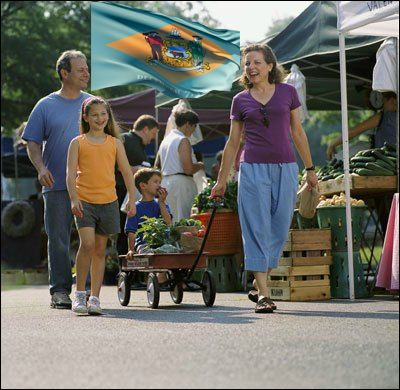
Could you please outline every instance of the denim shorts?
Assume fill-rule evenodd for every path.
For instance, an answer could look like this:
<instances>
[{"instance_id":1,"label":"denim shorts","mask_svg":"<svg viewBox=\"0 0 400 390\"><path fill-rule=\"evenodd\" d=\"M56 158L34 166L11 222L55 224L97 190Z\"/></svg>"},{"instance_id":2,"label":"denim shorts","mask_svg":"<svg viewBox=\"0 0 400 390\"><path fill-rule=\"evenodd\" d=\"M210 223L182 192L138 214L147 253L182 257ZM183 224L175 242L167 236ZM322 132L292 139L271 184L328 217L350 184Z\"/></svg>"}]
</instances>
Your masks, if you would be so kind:
<instances>
[{"instance_id":1,"label":"denim shorts","mask_svg":"<svg viewBox=\"0 0 400 390\"><path fill-rule=\"evenodd\" d=\"M94 204L81 201L83 208L83 217L81 218L75 216L74 218L78 230L85 227L93 227L96 233L103 235L120 234L120 217L118 199L113 202L105 204Z\"/></svg>"}]
</instances>

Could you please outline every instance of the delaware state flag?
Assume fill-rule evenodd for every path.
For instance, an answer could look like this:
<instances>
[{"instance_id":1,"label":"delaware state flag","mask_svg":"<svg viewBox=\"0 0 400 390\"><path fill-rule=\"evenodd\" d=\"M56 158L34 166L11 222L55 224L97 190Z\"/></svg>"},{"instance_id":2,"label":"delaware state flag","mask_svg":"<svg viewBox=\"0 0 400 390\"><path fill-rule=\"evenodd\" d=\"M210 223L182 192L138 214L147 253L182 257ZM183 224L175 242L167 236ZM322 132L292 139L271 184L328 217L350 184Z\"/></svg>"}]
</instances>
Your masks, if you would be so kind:
<instances>
[{"instance_id":1,"label":"delaware state flag","mask_svg":"<svg viewBox=\"0 0 400 390\"><path fill-rule=\"evenodd\" d=\"M182 19L169 17L156 13L107 2L91 2L91 90L127 84L144 84L174 98L197 98L212 90L229 90L240 69L240 31L217 29L211 29L200 24Z\"/></svg>"}]
</instances>

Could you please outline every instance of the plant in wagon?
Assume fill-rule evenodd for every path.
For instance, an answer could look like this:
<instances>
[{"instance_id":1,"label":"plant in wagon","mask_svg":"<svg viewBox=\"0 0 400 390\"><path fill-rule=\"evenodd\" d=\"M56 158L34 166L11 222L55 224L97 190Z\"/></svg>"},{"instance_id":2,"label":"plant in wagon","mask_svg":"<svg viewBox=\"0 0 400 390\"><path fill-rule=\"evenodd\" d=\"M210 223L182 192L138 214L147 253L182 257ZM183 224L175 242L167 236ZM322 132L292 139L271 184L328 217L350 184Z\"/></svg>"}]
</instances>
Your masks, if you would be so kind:
<instances>
[{"instance_id":1,"label":"plant in wagon","mask_svg":"<svg viewBox=\"0 0 400 390\"><path fill-rule=\"evenodd\" d=\"M143 221L141 225L137 232L138 233L143 233L143 238L147 245L151 248L157 248L166 244L173 244L173 241L170 237L169 228L162 218L155 218L143 217L144 223Z\"/></svg>"}]
</instances>

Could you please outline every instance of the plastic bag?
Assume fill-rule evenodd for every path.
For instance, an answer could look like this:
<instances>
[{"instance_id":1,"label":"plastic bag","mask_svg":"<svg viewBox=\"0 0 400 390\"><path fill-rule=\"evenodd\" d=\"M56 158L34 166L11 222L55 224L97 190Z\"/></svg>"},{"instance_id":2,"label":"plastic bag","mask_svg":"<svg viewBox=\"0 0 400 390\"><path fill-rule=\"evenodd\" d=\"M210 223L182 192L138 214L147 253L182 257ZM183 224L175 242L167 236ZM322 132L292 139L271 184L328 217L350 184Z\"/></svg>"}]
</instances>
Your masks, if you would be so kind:
<instances>
[{"instance_id":1,"label":"plastic bag","mask_svg":"<svg viewBox=\"0 0 400 390\"><path fill-rule=\"evenodd\" d=\"M300 70L296 64L291 65L291 72L287 77L284 82L293 86L294 86L298 94L299 99L301 104L300 111L300 117L302 122L309 117L306 102L306 88L305 77Z\"/></svg>"}]
</instances>

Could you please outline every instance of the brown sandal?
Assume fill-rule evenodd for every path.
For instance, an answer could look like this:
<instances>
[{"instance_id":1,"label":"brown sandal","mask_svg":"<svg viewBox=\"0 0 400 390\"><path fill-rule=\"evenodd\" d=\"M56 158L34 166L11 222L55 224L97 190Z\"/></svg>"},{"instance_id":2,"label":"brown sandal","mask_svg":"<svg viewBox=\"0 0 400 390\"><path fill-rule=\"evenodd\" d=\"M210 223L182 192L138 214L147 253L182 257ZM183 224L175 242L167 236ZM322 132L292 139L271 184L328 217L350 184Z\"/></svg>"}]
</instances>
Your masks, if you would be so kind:
<instances>
[{"instance_id":1,"label":"brown sandal","mask_svg":"<svg viewBox=\"0 0 400 390\"><path fill-rule=\"evenodd\" d=\"M253 290L251 290L248 294L248 299L255 303L258 303L258 295L257 291ZM266 298L268 302L271 306L273 310L277 310L277 306L276 305L270 298Z\"/></svg>"},{"instance_id":2,"label":"brown sandal","mask_svg":"<svg viewBox=\"0 0 400 390\"><path fill-rule=\"evenodd\" d=\"M273 313L273 310L269 302L268 303L268 298L264 298L266 297L263 298L257 302L255 309L255 312L258 313Z\"/></svg>"}]
</instances>

